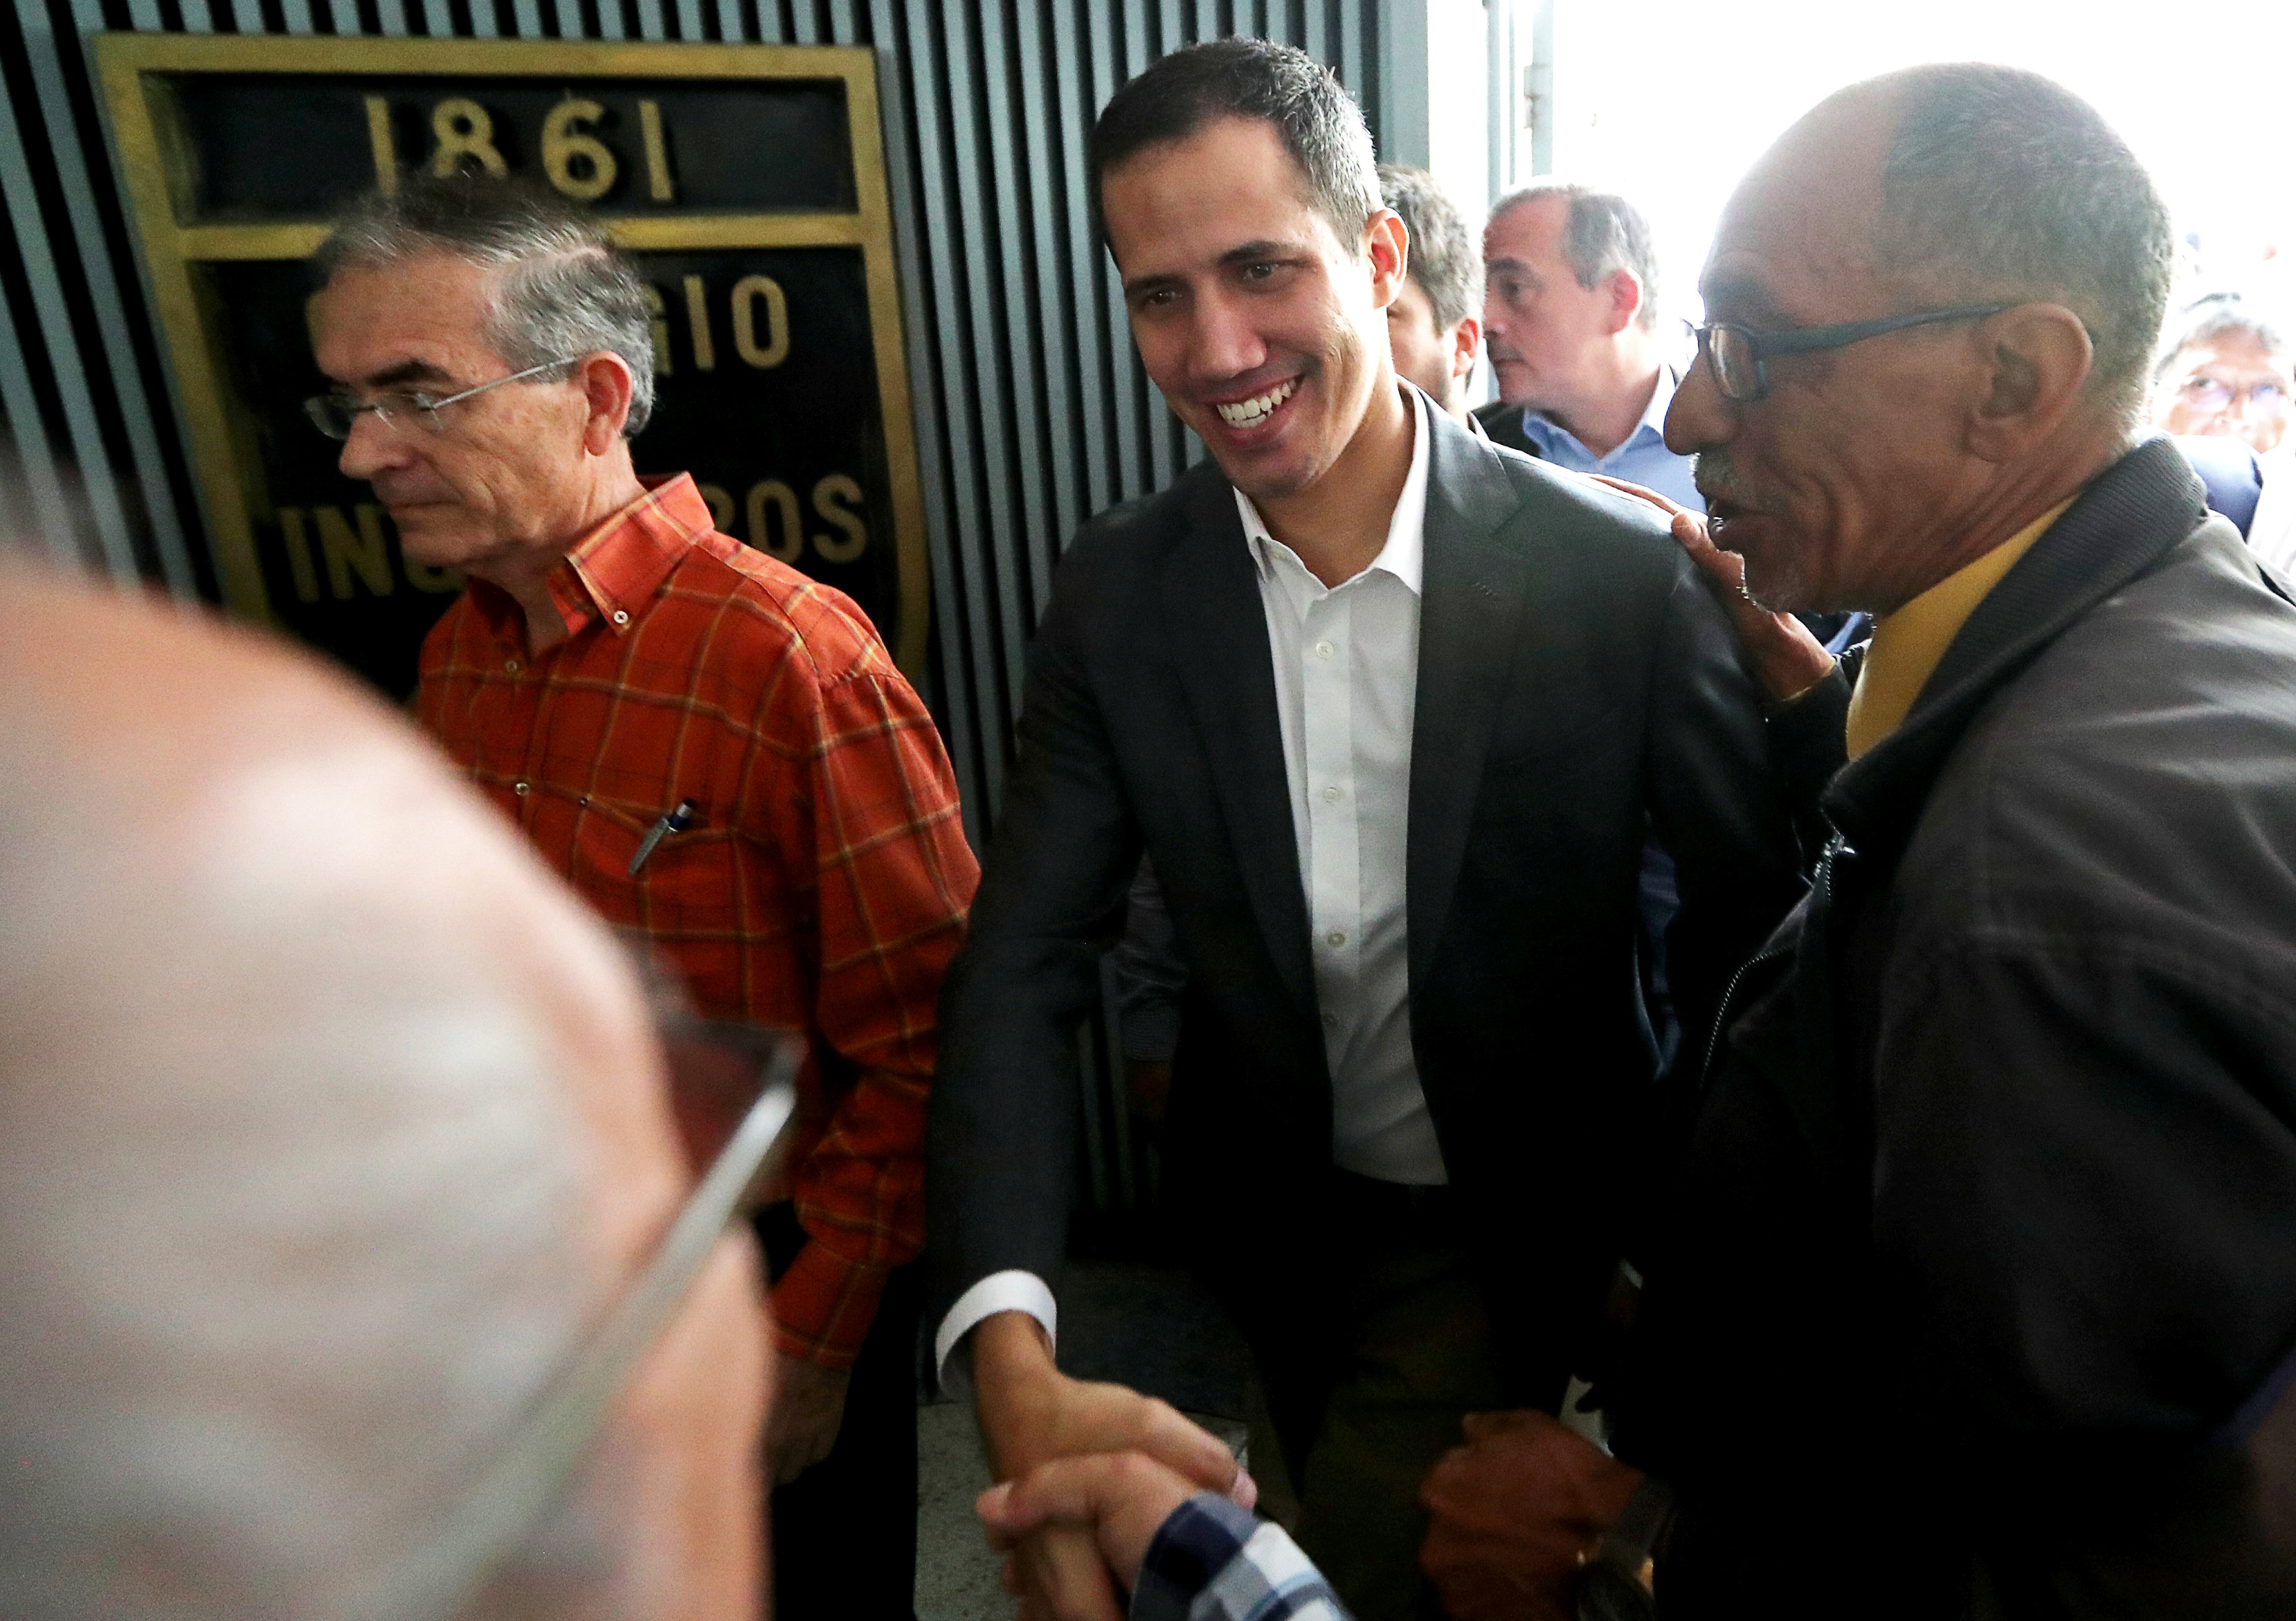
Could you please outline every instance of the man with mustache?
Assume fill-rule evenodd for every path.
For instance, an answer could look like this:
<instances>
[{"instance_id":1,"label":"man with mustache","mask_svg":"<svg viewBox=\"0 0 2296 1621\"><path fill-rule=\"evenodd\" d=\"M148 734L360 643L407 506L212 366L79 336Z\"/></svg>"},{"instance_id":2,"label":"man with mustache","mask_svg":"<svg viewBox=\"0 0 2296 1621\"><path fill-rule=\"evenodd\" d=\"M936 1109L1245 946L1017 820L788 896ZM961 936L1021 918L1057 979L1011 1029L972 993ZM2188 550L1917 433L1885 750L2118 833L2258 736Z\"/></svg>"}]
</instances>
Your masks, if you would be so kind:
<instances>
[{"instance_id":1,"label":"man with mustache","mask_svg":"<svg viewBox=\"0 0 2296 1621\"><path fill-rule=\"evenodd\" d=\"M2171 282L2170 221L2145 172L2090 106L2038 75L1988 65L1909 69L1838 93L1784 135L1732 198L1701 282L1710 321L1668 420L1669 444L1695 456L1711 525L1677 511L1677 534L1723 586L1829 834L1810 895L1735 981L1650 1264L1629 1374L1611 1390L1618 1461L1535 1415L1488 1429L1431 1477L1428 1562L1455 1617L1566 1613L1575 1580L1633 1598L1646 1572L1663 1617L2272 1616L2296 1609L2296 1516L2284 1486L2296 1460L2296 607L2203 497L2172 442L2143 435L2146 373ZM1852 681L1783 610L1868 610L1878 625Z\"/></svg>"},{"instance_id":2,"label":"man with mustache","mask_svg":"<svg viewBox=\"0 0 2296 1621\"><path fill-rule=\"evenodd\" d=\"M311 303L315 357L334 389L308 405L316 423L342 441L341 471L373 483L410 556L471 580L425 642L416 708L424 725L550 863L610 921L642 932L676 966L703 1014L805 1032L793 1194L757 1218L773 1277L777 1399L765 1451L785 1549L775 1578L785 1613L907 1617L914 1609L915 1255L922 1240L922 1147L940 976L960 937L977 867L963 834L952 770L929 715L861 611L840 594L718 532L690 474L640 479L629 447L653 405L652 341L644 288L595 223L546 192L482 176L406 176L345 210L316 257L324 284Z\"/></svg>"},{"instance_id":3,"label":"man with mustache","mask_svg":"<svg viewBox=\"0 0 2296 1621\"><path fill-rule=\"evenodd\" d=\"M1178 52L1119 91L1094 130L1092 192L1147 373L1211 454L1169 490L1095 520L1068 551L1030 657L1019 743L970 937L949 977L927 1157L937 1362L972 1382L1000 1478L1064 1455L1151 1444L1216 1490L1237 1486L1234 1462L1201 1451L1201 1434L1128 1390L1069 1380L1054 1363L1054 1280L1062 1259L1080 1136L1075 1034L1101 994L1098 964L1144 850L1152 857L1189 975L1163 1142L1164 1191L1188 1252L1250 1339L1304 1507L1303 1538L1361 1616L1407 1617L1429 1601L1416 1568L1419 1479L1472 1409L1557 1405L1630 1238L1635 1150L1650 1127L1655 1060L1634 975L1637 870L1650 827L1680 863L1683 906L1672 939L1678 998L1700 1031L1727 973L1791 902L1798 864L1759 708L1719 608L1646 507L1479 440L1395 378L1385 312L1408 272L1406 235L1381 198L1362 116L1330 73L1297 50L1242 38ZM1070 1531L1029 1534L1019 1574L1046 1614L1108 1617L1115 1601L1097 1554Z\"/></svg>"}]
</instances>

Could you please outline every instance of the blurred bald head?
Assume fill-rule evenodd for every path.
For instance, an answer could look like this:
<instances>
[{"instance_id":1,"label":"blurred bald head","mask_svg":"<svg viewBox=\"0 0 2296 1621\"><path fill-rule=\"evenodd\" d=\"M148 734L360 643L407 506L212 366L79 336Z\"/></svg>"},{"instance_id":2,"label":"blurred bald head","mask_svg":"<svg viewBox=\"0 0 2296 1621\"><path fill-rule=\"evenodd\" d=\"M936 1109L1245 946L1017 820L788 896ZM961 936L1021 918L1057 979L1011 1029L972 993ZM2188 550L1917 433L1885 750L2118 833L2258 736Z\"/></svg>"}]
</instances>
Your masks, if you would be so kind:
<instances>
[{"instance_id":1,"label":"blurred bald head","mask_svg":"<svg viewBox=\"0 0 2296 1621\"><path fill-rule=\"evenodd\" d=\"M535 1398L637 1270L676 1207L685 1181L643 1001L611 939L395 716L336 679L256 639L0 568L12 635L0 643L0 1451L8 1486L0 1523L0 1613L12 1618L341 1616L419 1560ZM619 1404L588 1476L467 1616L746 1616L758 1584L753 1445L763 1375L749 1257L731 1240Z\"/></svg>"}]
</instances>

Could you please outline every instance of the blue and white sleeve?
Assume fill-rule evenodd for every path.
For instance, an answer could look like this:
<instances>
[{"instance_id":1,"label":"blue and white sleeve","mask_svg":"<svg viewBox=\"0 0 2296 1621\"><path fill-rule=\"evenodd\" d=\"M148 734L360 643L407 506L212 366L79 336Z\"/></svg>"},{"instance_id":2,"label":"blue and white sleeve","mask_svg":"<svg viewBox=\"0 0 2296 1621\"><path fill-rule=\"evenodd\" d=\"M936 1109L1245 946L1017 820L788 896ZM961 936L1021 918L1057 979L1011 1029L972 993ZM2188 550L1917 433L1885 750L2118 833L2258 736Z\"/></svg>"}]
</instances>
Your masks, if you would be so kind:
<instances>
[{"instance_id":1,"label":"blue and white sleeve","mask_svg":"<svg viewBox=\"0 0 2296 1621\"><path fill-rule=\"evenodd\" d=\"M1182 1505L1165 1521L1149 1549L1132 1596L1129 1621L1349 1621L1348 1615L1324 1578L1279 1526L1261 1522L1219 1494L1204 1492Z\"/></svg>"}]
</instances>

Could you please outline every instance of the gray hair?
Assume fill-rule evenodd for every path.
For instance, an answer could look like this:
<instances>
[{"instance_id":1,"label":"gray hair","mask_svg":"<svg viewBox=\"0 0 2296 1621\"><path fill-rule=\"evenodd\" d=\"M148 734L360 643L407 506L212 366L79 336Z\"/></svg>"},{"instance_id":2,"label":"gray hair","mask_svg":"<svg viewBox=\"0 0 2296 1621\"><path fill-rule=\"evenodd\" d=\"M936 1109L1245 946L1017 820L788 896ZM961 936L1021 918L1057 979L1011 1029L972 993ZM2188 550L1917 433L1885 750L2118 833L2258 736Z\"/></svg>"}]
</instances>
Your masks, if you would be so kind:
<instances>
[{"instance_id":1,"label":"gray hair","mask_svg":"<svg viewBox=\"0 0 2296 1621\"><path fill-rule=\"evenodd\" d=\"M1270 123L1303 175L1308 199L1346 248L1356 249L1371 217L1381 207L1373 143L1361 110L1331 70L1295 46L1237 37L1192 46L1163 57L1119 89L1097 119L1089 139L1090 202L1094 222L1106 240L1101 195L1107 173L1149 146L1186 139L1217 119L1230 117Z\"/></svg>"},{"instance_id":2,"label":"gray hair","mask_svg":"<svg viewBox=\"0 0 2296 1621\"><path fill-rule=\"evenodd\" d=\"M0 1452L11 1478L0 1524L0 1613L12 1621L344 1616L420 1560L617 1287L597 1191L612 1166L566 1084L586 1031L552 1027L534 985L611 983L613 947L578 904L473 807L417 741L313 668L150 610L0 569L0 602L70 634L134 651L124 681L165 667L180 687L157 725L108 701L71 706L43 675L53 645L0 652ZM547 1590L621 1580L611 1504L563 1502L506 1575L500 1614L522 1579ZM107 783L103 806L58 810L36 785L60 780ZM405 883L406 864L437 862L434 881ZM316 792L350 787L324 815Z\"/></svg>"},{"instance_id":3,"label":"gray hair","mask_svg":"<svg viewBox=\"0 0 2296 1621\"><path fill-rule=\"evenodd\" d=\"M1649 330L1658 323L1659 266L1652 231L1641 212L1621 196L1565 179L1548 177L1536 180L1502 198L1490 211L1493 224L1521 206L1549 197L1565 199L1569 209L1562 238L1562 254L1580 287L1591 291L1615 270L1628 269L1641 283L1644 296L1636 315L1636 323Z\"/></svg>"},{"instance_id":4,"label":"gray hair","mask_svg":"<svg viewBox=\"0 0 2296 1621\"><path fill-rule=\"evenodd\" d=\"M487 327L490 344L515 371L540 365L555 358L608 351L621 356L632 374L631 401L622 434L633 438L645 427L655 402L652 324L645 286L596 221L545 191L523 180L461 173L443 176L401 175L394 191L368 192L340 211L312 262L323 285L341 267L381 268L422 255L441 252L497 270Z\"/></svg>"},{"instance_id":5,"label":"gray hair","mask_svg":"<svg viewBox=\"0 0 2296 1621\"><path fill-rule=\"evenodd\" d=\"M2027 299L2062 302L2081 319L2095 348L2090 387L2127 431L2142 417L2151 355L2167 307L2174 266L2174 239L2169 213L2145 169L2094 107L2039 73L1989 64L1959 63L1916 67L1869 83L1903 98L1883 176L1883 202L1874 245L1884 269L1936 278L1941 296L1957 301Z\"/></svg>"},{"instance_id":6,"label":"gray hair","mask_svg":"<svg viewBox=\"0 0 2296 1621\"><path fill-rule=\"evenodd\" d=\"M1480 250L1453 201L1435 176L1423 169L1400 166L1381 166L1378 172L1384 201L1401 217L1409 237L1408 274L1428 298L1439 331L1448 331L1471 314L1479 314L1483 301L1483 274Z\"/></svg>"},{"instance_id":7,"label":"gray hair","mask_svg":"<svg viewBox=\"0 0 2296 1621\"><path fill-rule=\"evenodd\" d=\"M2156 383L2166 376L2177 359L2186 348L2230 334L2244 334L2253 339L2269 356L2285 357L2292 351L2286 328L2234 291L2220 291L2198 297L2185 307L2175 324L2167 328L2157 348L2152 375Z\"/></svg>"}]
</instances>

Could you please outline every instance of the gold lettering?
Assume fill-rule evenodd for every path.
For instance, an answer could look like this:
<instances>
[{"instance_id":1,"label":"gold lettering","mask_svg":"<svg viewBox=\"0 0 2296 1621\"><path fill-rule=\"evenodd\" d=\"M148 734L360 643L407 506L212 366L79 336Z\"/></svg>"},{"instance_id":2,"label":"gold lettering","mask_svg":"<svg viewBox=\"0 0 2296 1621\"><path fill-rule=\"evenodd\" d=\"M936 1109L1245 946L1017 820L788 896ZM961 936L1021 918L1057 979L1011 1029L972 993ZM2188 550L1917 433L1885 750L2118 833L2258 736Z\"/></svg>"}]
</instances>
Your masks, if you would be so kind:
<instances>
[{"instance_id":1,"label":"gold lettering","mask_svg":"<svg viewBox=\"0 0 2296 1621\"><path fill-rule=\"evenodd\" d=\"M713 528L724 534L732 534L734 508L732 495L723 487L713 484L699 484L697 488L711 510Z\"/></svg>"},{"instance_id":2,"label":"gold lettering","mask_svg":"<svg viewBox=\"0 0 2296 1621\"><path fill-rule=\"evenodd\" d=\"M853 509L863 500L863 492L857 481L843 473L827 475L816 483L812 493L816 512L844 532L842 537L817 532L813 536L814 548L824 561L834 564L849 563L858 559L867 547L868 533L860 513Z\"/></svg>"},{"instance_id":3,"label":"gold lettering","mask_svg":"<svg viewBox=\"0 0 2296 1621\"><path fill-rule=\"evenodd\" d=\"M785 295L774 278L754 274L737 282L732 293L732 313L735 346L744 362L761 370L777 366L786 358L790 346ZM755 301L761 296L765 301L768 340L763 346L757 341L755 329Z\"/></svg>"},{"instance_id":4,"label":"gold lettering","mask_svg":"<svg viewBox=\"0 0 2296 1621\"><path fill-rule=\"evenodd\" d=\"M381 96L364 97L371 149L376 173L378 189L385 195L396 195L398 184L398 168L388 100Z\"/></svg>"},{"instance_id":5,"label":"gold lettering","mask_svg":"<svg viewBox=\"0 0 2296 1621\"><path fill-rule=\"evenodd\" d=\"M769 479L754 484L748 492L746 501L750 545L786 563L794 563L801 553L805 540L799 499L794 490L782 480ZM776 544L768 531L767 516L768 503L778 507L781 517L781 541Z\"/></svg>"},{"instance_id":6,"label":"gold lettering","mask_svg":"<svg viewBox=\"0 0 2296 1621\"><path fill-rule=\"evenodd\" d=\"M650 283L645 286L645 298L653 318L651 326L655 370L658 376L673 375L673 371L666 301L660 288Z\"/></svg>"},{"instance_id":7,"label":"gold lettering","mask_svg":"<svg viewBox=\"0 0 2296 1621\"><path fill-rule=\"evenodd\" d=\"M701 275L685 275L684 282L696 367L704 372L715 369L714 342L710 328L705 285Z\"/></svg>"},{"instance_id":8,"label":"gold lettering","mask_svg":"<svg viewBox=\"0 0 2296 1621\"><path fill-rule=\"evenodd\" d=\"M556 105L545 119L542 134L541 150L545 176L555 190L578 201L594 201L611 190L618 173L618 164L611 149L578 127L595 123L605 112L601 104L592 101L570 99ZM587 175L577 173L577 160L586 164Z\"/></svg>"},{"instance_id":9,"label":"gold lettering","mask_svg":"<svg viewBox=\"0 0 2296 1621\"><path fill-rule=\"evenodd\" d=\"M492 117L478 102L463 98L452 98L440 102L433 111L431 121L438 145L431 162L431 174L441 177L459 171L465 158L475 160L488 175L498 177L507 176L508 165L493 143Z\"/></svg>"},{"instance_id":10,"label":"gold lettering","mask_svg":"<svg viewBox=\"0 0 2296 1621\"><path fill-rule=\"evenodd\" d=\"M669 168L663 128L658 103L651 99L639 102L642 134L648 170L651 199L657 201L669 201L675 200L675 186Z\"/></svg>"},{"instance_id":11,"label":"gold lettering","mask_svg":"<svg viewBox=\"0 0 2296 1621\"><path fill-rule=\"evenodd\" d=\"M298 598L308 604L319 602L319 589L316 568L306 528L306 514L302 509L282 508L279 514L292 579Z\"/></svg>"},{"instance_id":12,"label":"gold lettering","mask_svg":"<svg viewBox=\"0 0 2296 1621\"><path fill-rule=\"evenodd\" d=\"M338 507L315 508L315 517L332 595L339 601L350 600L354 594L352 577L354 570L372 595L391 595L395 584L378 506L364 503L357 509L357 534Z\"/></svg>"}]
</instances>

